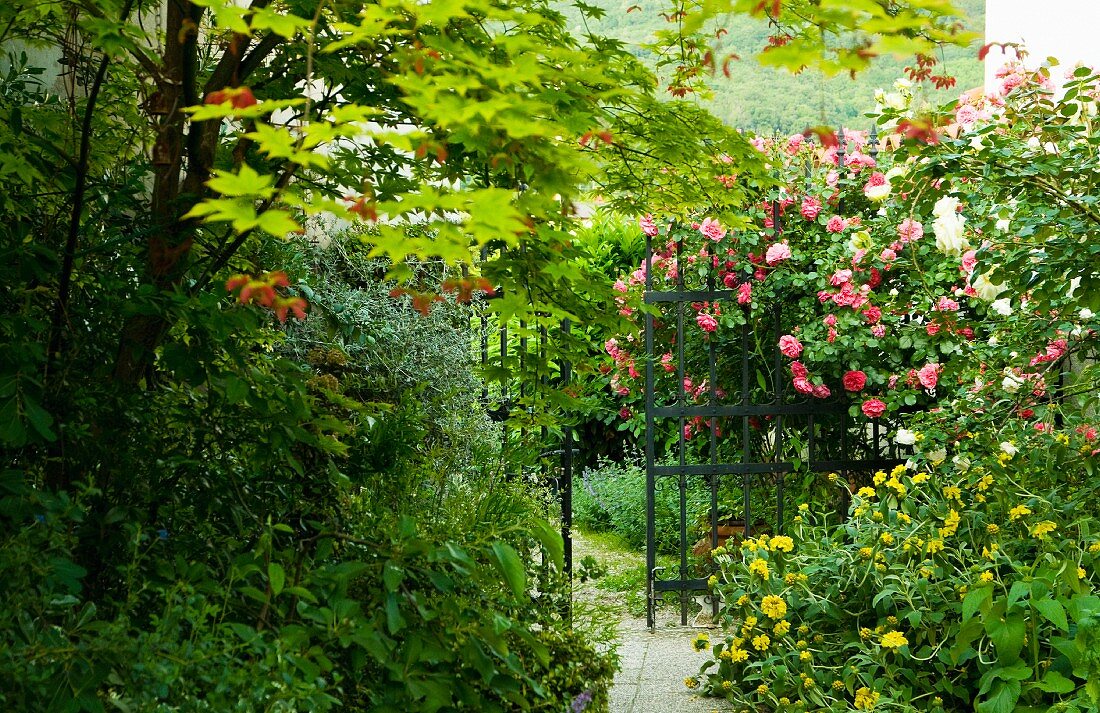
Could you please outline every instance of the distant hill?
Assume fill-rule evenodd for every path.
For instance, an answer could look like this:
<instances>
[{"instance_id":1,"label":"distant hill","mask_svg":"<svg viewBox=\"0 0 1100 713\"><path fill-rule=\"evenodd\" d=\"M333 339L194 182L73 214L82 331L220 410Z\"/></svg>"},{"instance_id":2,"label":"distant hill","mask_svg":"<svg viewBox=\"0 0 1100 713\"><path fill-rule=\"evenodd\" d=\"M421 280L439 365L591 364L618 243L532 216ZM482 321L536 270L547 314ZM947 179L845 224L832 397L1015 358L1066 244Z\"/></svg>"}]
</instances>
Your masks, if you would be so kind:
<instances>
[{"instance_id":1,"label":"distant hill","mask_svg":"<svg viewBox=\"0 0 1100 713\"><path fill-rule=\"evenodd\" d=\"M766 43L767 25L762 21L732 14L725 25L728 34L721 39L723 53L734 52L744 59L730 63L731 78L727 78L719 72L712 81L715 98L701 102L730 125L760 133L793 133L812 125L825 124L865 128L869 121L864 115L872 109L875 88L889 90L895 79L904 76L904 67L911 63L911 58L898 59L890 56L877 58L869 69L853 80L846 76L826 78L818 71L807 71L799 75L762 66L752 58ZM648 54L641 46L651 40L655 31L669 27L660 14L668 8L666 0L585 0L606 10L606 16L599 21L588 20L588 30L614 37L626 43L636 55L645 59ZM947 71L958 79L955 89L939 92L924 90L930 101L939 104L954 98L966 90L983 84L983 68L976 58L979 41L969 48L945 48L940 59ZM968 29L981 34L984 29L985 0L956 0L956 5L966 16ZM559 8L568 16L571 28L577 35L587 32L578 12L563 1Z\"/></svg>"}]
</instances>

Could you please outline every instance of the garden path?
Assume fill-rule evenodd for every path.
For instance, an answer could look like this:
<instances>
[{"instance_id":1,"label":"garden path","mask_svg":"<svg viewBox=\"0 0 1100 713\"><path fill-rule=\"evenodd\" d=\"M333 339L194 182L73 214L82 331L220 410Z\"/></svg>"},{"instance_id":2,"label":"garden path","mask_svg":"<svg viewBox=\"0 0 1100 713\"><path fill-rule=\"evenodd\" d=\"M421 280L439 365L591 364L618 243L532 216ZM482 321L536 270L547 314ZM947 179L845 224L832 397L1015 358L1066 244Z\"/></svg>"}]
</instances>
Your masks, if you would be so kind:
<instances>
[{"instance_id":1,"label":"garden path","mask_svg":"<svg viewBox=\"0 0 1100 713\"><path fill-rule=\"evenodd\" d=\"M721 701L694 696L684 683L684 678L697 674L706 654L694 652L691 642L698 630L689 627L660 629L650 632L644 619L624 619L620 627L620 648L621 666L610 692L610 713L706 713L720 709Z\"/></svg>"},{"instance_id":2,"label":"garden path","mask_svg":"<svg viewBox=\"0 0 1100 713\"><path fill-rule=\"evenodd\" d=\"M647 628L644 616L644 555L604 535L574 532L574 558L577 563L587 556L592 557L603 571L598 578L578 584L574 590L577 600L601 604L617 610L621 617L618 634L621 665L610 693L610 713L706 713L722 709L722 701L697 697L685 686L684 680L698 673L706 655L692 649L692 639L703 629L669 625L678 622L676 611L659 611L659 625L653 633Z\"/></svg>"}]
</instances>

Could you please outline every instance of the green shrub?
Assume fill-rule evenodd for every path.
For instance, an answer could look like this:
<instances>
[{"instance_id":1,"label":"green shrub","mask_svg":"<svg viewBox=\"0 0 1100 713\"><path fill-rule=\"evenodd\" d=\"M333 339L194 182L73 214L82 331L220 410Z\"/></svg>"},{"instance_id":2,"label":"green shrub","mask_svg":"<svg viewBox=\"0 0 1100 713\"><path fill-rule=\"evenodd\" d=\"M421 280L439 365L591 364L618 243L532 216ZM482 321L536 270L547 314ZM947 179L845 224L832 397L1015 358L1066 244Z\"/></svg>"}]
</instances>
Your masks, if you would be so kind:
<instances>
[{"instance_id":1,"label":"green shrub","mask_svg":"<svg viewBox=\"0 0 1100 713\"><path fill-rule=\"evenodd\" d=\"M596 531L617 533L630 547L644 550L646 543L646 479L644 466L636 461L615 462L603 460L596 469L586 470L574 478L573 497L573 516L575 524ZM658 552L668 554L679 554L679 492L677 487L657 487L655 497L655 534ZM710 494L702 480L693 480L686 491L687 498L688 548L703 534L703 525L709 512Z\"/></svg>"}]
</instances>

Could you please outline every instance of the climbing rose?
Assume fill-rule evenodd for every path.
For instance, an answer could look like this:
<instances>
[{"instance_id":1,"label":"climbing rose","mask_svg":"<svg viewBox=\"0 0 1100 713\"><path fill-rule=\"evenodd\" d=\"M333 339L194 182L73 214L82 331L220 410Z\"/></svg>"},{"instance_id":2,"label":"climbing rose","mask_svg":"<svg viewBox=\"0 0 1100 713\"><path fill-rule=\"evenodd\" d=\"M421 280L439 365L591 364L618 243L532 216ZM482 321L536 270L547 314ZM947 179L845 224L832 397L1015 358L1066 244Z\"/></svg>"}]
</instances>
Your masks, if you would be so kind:
<instances>
[{"instance_id":1,"label":"climbing rose","mask_svg":"<svg viewBox=\"0 0 1100 713\"><path fill-rule=\"evenodd\" d=\"M699 232L706 237L715 241L721 240L727 233L726 229L722 227L719 221L709 218L705 218L699 227Z\"/></svg>"},{"instance_id":2,"label":"climbing rose","mask_svg":"<svg viewBox=\"0 0 1100 713\"><path fill-rule=\"evenodd\" d=\"M752 299L752 287L750 282L743 282L738 287L738 296L737 300L740 305L750 304Z\"/></svg>"},{"instance_id":3,"label":"climbing rose","mask_svg":"<svg viewBox=\"0 0 1100 713\"><path fill-rule=\"evenodd\" d=\"M716 320L712 315L705 313L699 313L696 318L697 323L702 330L706 332L714 332L717 328L718 324Z\"/></svg>"},{"instance_id":4,"label":"climbing rose","mask_svg":"<svg viewBox=\"0 0 1100 713\"><path fill-rule=\"evenodd\" d=\"M843 375L842 380L842 384L847 391L854 392L859 392L866 386L866 376L864 372L860 370L850 370Z\"/></svg>"},{"instance_id":5,"label":"climbing rose","mask_svg":"<svg viewBox=\"0 0 1100 713\"><path fill-rule=\"evenodd\" d=\"M831 392L827 386L823 384L819 384L812 387L812 393L815 398L828 398L831 394Z\"/></svg>"},{"instance_id":6,"label":"climbing rose","mask_svg":"<svg viewBox=\"0 0 1100 713\"><path fill-rule=\"evenodd\" d=\"M922 386L928 389L934 389L938 382L938 377L941 365L937 363L932 363L924 366L917 372L917 376Z\"/></svg>"},{"instance_id":7,"label":"climbing rose","mask_svg":"<svg viewBox=\"0 0 1100 713\"><path fill-rule=\"evenodd\" d=\"M891 185L882 172L875 172L870 177L863 190L866 197L873 202L879 202L885 199L890 195L891 189Z\"/></svg>"},{"instance_id":8,"label":"climbing rose","mask_svg":"<svg viewBox=\"0 0 1100 713\"><path fill-rule=\"evenodd\" d=\"M801 204L800 212L803 217L808 220L816 220L822 209L822 204L818 199L812 196L805 196Z\"/></svg>"},{"instance_id":9,"label":"climbing rose","mask_svg":"<svg viewBox=\"0 0 1100 713\"><path fill-rule=\"evenodd\" d=\"M808 369L799 361L793 361L790 366L792 373L795 377L808 378Z\"/></svg>"},{"instance_id":10,"label":"climbing rose","mask_svg":"<svg viewBox=\"0 0 1100 713\"><path fill-rule=\"evenodd\" d=\"M834 215L827 221L826 229L828 232L837 233L841 232L846 228L846 223L844 219L838 215Z\"/></svg>"},{"instance_id":11,"label":"climbing rose","mask_svg":"<svg viewBox=\"0 0 1100 713\"><path fill-rule=\"evenodd\" d=\"M783 335L779 341L779 347L782 354L792 359L798 358L803 350L803 346L798 339L791 335Z\"/></svg>"},{"instance_id":12,"label":"climbing rose","mask_svg":"<svg viewBox=\"0 0 1100 713\"><path fill-rule=\"evenodd\" d=\"M768 265L773 266L784 260L790 259L792 254L788 245L785 241L778 243L772 244L768 249L766 253L766 261Z\"/></svg>"},{"instance_id":13,"label":"climbing rose","mask_svg":"<svg viewBox=\"0 0 1100 713\"><path fill-rule=\"evenodd\" d=\"M639 220L639 225L644 234L648 236L653 237L658 234L658 229L652 218L648 213Z\"/></svg>"},{"instance_id":14,"label":"climbing rose","mask_svg":"<svg viewBox=\"0 0 1100 713\"><path fill-rule=\"evenodd\" d=\"M923 235L924 230L921 223L911 219L907 218L902 221L897 230L899 237L903 243L908 243L920 239Z\"/></svg>"},{"instance_id":15,"label":"climbing rose","mask_svg":"<svg viewBox=\"0 0 1100 713\"><path fill-rule=\"evenodd\" d=\"M793 385L796 391L803 394L809 394L813 393L813 385L804 377L797 377L793 379Z\"/></svg>"},{"instance_id":16,"label":"climbing rose","mask_svg":"<svg viewBox=\"0 0 1100 713\"><path fill-rule=\"evenodd\" d=\"M874 419L882 416L886 409L886 404L882 401L876 398L863 402L861 409L865 416Z\"/></svg>"}]
</instances>

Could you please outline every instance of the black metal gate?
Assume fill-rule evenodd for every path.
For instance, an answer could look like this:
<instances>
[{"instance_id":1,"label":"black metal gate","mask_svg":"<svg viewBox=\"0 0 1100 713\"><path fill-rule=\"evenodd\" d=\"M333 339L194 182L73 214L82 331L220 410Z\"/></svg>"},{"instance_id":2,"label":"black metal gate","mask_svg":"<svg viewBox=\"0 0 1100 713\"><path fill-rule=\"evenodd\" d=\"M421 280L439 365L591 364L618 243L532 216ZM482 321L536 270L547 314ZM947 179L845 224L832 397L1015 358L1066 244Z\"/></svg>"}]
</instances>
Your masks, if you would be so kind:
<instances>
[{"instance_id":1,"label":"black metal gate","mask_svg":"<svg viewBox=\"0 0 1100 713\"><path fill-rule=\"evenodd\" d=\"M784 524L784 489L790 473L837 472L840 477L891 467L903 461L878 420L851 419L845 400L809 400L789 389L778 345L780 336L787 332L781 305L774 305L755 328L748 319L741 329L739 345L720 354L713 340L708 341L706 401L700 403L698 390L689 400L685 383L685 303L711 302L737 310L737 290L716 288L713 270L700 289L685 289L684 270L678 271L674 290L655 291L652 278L653 240L647 237L644 302L652 307L645 315L647 546L647 624L654 628L656 604L669 592L678 593L681 626L687 624L693 593L700 593L716 614L719 603L708 595L707 579L713 568L708 558L690 555L691 540L703 534L700 544L708 553L735 530L744 538L764 528L778 535ZM655 320L674 325L675 394L662 400L656 394ZM672 567L658 567L657 537L667 542L669 533L658 533L655 512L657 501L667 504L670 500L678 504L678 561ZM689 497L697 503L704 497L710 498L706 523L689 522ZM685 426L705 424L706 447L689 449ZM719 375L738 386L736 393L721 393L717 387ZM776 239L782 230L777 206L773 214ZM675 244L677 260L681 255L682 243Z\"/></svg>"}]
</instances>

